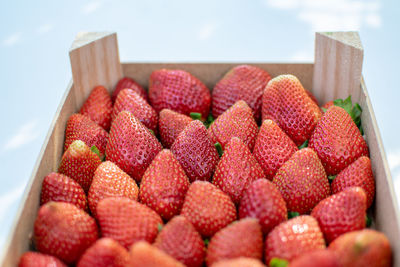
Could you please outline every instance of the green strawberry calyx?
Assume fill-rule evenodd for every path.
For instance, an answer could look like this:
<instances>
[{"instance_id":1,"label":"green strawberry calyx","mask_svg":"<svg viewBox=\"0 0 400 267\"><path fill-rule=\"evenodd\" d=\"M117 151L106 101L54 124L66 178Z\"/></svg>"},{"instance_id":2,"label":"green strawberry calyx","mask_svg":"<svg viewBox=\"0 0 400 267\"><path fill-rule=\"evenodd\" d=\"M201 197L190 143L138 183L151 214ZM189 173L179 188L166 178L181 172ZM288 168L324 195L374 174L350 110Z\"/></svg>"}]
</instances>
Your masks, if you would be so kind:
<instances>
[{"instance_id":1,"label":"green strawberry calyx","mask_svg":"<svg viewBox=\"0 0 400 267\"><path fill-rule=\"evenodd\" d=\"M303 144L298 147L300 149L298 150L308 147L309 140L306 140Z\"/></svg>"},{"instance_id":2,"label":"green strawberry calyx","mask_svg":"<svg viewBox=\"0 0 400 267\"><path fill-rule=\"evenodd\" d=\"M202 118L202 113L192 112L191 111L190 116L193 120L198 120L202 122L205 126L207 128L211 125L214 120L213 116L210 114L204 122Z\"/></svg>"},{"instance_id":3,"label":"green strawberry calyx","mask_svg":"<svg viewBox=\"0 0 400 267\"><path fill-rule=\"evenodd\" d=\"M269 264L269 267L284 267L288 266L288 261L283 259L277 258L272 258Z\"/></svg>"},{"instance_id":4,"label":"green strawberry calyx","mask_svg":"<svg viewBox=\"0 0 400 267\"><path fill-rule=\"evenodd\" d=\"M296 217L300 215L299 212L297 212L289 211L288 214L288 218L290 219Z\"/></svg>"},{"instance_id":5,"label":"green strawberry calyx","mask_svg":"<svg viewBox=\"0 0 400 267\"><path fill-rule=\"evenodd\" d=\"M100 154L100 152L98 148L94 145L89 149L94 153L102 160L103 160Z\"/></svg>"},{"instance_id":6,"label":"green strawberry calyx","mask_svg":"<svg viewBox=\"0 0 400 267\"><path fill-rule=\"evenodd\" d=\"M349 114L356 125L359 129L361 133L362 136L363 134L363 130L361 120L362 109L360 105L357 103L353 104L351 99L351 95L344 99L337 99L333 101L334 105L342 108Z\"/></svg>"},{"instance_id":7,"label":"green strawberry calyx","mask_svg":"<svg viewBox=\"0 0 400 267\"><path fill-rule=\"evenodd\" d=\"M218 153L220 157L223 155L223 150L221 144L218 142L214 144L215 148L216 148Z\"/></svg>"}]
</instances>

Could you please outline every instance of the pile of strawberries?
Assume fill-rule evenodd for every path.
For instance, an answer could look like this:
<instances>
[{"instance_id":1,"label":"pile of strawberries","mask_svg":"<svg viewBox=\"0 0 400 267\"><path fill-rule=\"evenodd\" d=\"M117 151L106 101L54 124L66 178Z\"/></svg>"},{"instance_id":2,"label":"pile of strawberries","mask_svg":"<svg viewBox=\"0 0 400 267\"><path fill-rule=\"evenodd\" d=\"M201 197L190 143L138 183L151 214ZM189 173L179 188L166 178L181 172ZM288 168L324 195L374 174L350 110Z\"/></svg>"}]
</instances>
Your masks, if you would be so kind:
<instances>
[{"instance_id":1,"label":"pile of strawberries","mask_svg":"<svg viewBox=\"0 0 400 267\"><path fill-rule=\"evenodd\" d=\"M127 266L281 266L391 266L391 247L385 235L366 227L367 211L374 201L375 185L367 145L362 135L361 109L357 104L353 105L350 98L332 101L320 108L314 96L304 88L294 75L281 75L272 79L266 71L253 66L241 65L230 70L215 86L212 92L198 79L186 71L161 69L151 73L148 93L132 79L124 78L119 81L112 95L102 86L95 87L78 113L70 116L65 130L65 149L57 172L50 173L44 178L41 194L41 205L34 226L34 242L37 252L26 252L20 259L20 266Z\"/></svg>"}]
</instances>

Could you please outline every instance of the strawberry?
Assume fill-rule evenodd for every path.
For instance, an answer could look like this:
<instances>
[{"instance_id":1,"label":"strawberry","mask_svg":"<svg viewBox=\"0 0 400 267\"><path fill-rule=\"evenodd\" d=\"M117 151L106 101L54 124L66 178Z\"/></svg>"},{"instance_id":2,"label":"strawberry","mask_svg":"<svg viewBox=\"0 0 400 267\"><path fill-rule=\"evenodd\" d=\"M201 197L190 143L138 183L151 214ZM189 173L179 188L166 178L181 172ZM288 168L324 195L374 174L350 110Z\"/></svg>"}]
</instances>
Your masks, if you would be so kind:
<instances>
[{"instance_id":1,"label":"strawberry","mask_svg":"<svg viewBox=\"0 0 400 267\"><path fill-rule=\"evenodd\" d=\"M80 110L80 114L84 115L91 119L91 120L99 125L108 132L111 124L111 115L113 107L111 98L106 88L102 86L96 86L91 92L89 96L86 100L82 106Z\"/></svg>"},{"instance_id":2,"label":"strawberry","mask_svg":"<svg viewBox=\"0 0 400 267\"><path fill-rule=\"evenodd\" d=\"M96 209L98 202L105 198L112 197L126 197L134 200L138 200L139 189L136 183L130 176L120 169L117 165L110 161L105 161L99 165L94 174L93 180L88 193L88 200L90 209L93 215L96 216Z\"/></svg>"},{"instance_id":3,"label":"strawberry","mask_svg":"<svg viewBox=\"0 0 400 267\"><path fill-rule=\"evenodd\" d=\"M200 235L186 218L182 216L176 216L168 222L159 234L156 239L154 246L162 250L184 264L189 267L201 267L205 257L205 245Z\"/></svg>"},{"instance_id":4,"label":"strawberry","mask_svg":"<svg viewBox=\"0 0 400 267\"><path fill-rule=\"evenodd\" d=\"M326 103L322 106L323 111L324 109L327 110L332 106L334 106L334 101L330 101Z\"/></svg>"},{"instance_id":5,"label":"strawberry","mask_svg":"<svg viewBox=\"0 0 400 267\"><path fill-rule=\"evenodd\" d=\"M184 265L178 261L161 250L151 245L146 242L140 241L133 245L130 250L130 262L129 267L144 267L142 266L151 267L184 267Z\"/></svg>"},{"instance_id":6,"label":"strawberry","mask_svg":"<svg viewBox=\"0 0 400 267\"><path fill-rule=\"evenodd\" d=\"M159 115L158 129L160 137L162 143L165 148L170 148L177 137L192 120L192 118L183 114L178 113L169 109L162 109Z\"/></svg>"},{"instance_id":7,"label":"strawberry","mask_svg":"<svg viewBox=\"0 0 400 267\"><path fill-rule=\"evenodd\" d=\"M326 249L322 250L318 250L307 253L296 258L291 262L290 263L288 267L322 267L320 266L327 267L341 267L338 257L330 250Z\"/></svg>"},{"instance_id":8,"label":"strawberry","mask_svg":"<svg viewBox=\"0 0 400 267\"><path fill-rule=\"evenodd\" d=\"M226 147L225 151L218 164L213 178L213 184L220 188L224 192L231 197L232 201L236 204L239 203L243 193L249 186L254 181L258 179L264 178L264 173L260 166L250 151L247 145L244 144L239 138L233 137Z\"/></svg>"},{"instance_id":9,"label":"strawberry","mask_svg":"<svg viewBox=\"0 0 400 267\"><path fill-rule=\"evenodd\" d=\"M96 221L85 212L74 205L69 203L59 202L49 202L40 207L37 217L34 224L34 237L36 248L39 252L52 255L69 264L76 262L84 251L98 238L98 231Z\"/></svg>"},{"instance_id":10,"label":"strawberry","mask_svg":"<svg viewBox=\"0 0 400 267\"><path fill-rule=\"evenodd\" d=\"M162 146L156 138L134 115L128 111L121 111L113 122L110 131L109 141L106 148L107 159L115 163L124 171L139 183L146 169L157 154L162 150Z\"/></svg>"},{"instance_id":11,"label":"strawberry","mask_svg":"<svg viewBox=\"0 0 400 267\"><path fill-rule=\"evenodd\" d=\"M267 179L272 180L278 170L298 149L296 145L274 121L270 120L265 120L262 124L258 133L254 147L253 154L263 169L265 175Z\"/></svg>"},{"instance_id":12,"label":"strawberry","mask_svg":"<svg viewBox=\"0 0 400 267\"><path fill-rule=\"evenodd\" d=\"M326 111L321 119L318 123L309 141L309 147L315 150L323 165L328 175L336 175L360 157L363 156L368 156L368 147L359 130L348 113L342 108L337 106L333 106Z\"/></svg>"},{"instance_id":13,"label":"strawberry","mask_svg":"<svg viewBox=\"0 0 400 267\"><path fill-rule=\"evenodd\" d=\"M318 100L316 98L313 93L307 90L305 90L307 94L314 103L318 106L319 106Z\"/></svg>"},{"instance_id":14,"label":"strawberry","mask_svg":"<svg viewBox=\"0 0 400 267\"><path fill-rule=\"evenodd\" d=\"M88 147L82 140L77 140L72 143L64 153L62 157L58 172L67 176L76 181L83 188L85 192L88 192L90 185L91 185L94 173L97 168L101 163L99 156Z\"/></svg>"},{"instance_id":15,"label":"strawberry","mask_svg":"<svg viewBox=\"0 0 400 267\"><path fill-rule=\"evenodd\" d=\"M213 143L219 142L223 149L230 141L232 137L237 137L241 139L250 149L252 151L254 146L258 130L257 124L253 117L251 108L242 100L239 100L216 119L210 126L208 131Z\"/></svg>"},{"instance_id":16,"label":"strawberry","mask_svg":"<svg viewBox=\"0 0 400 267\"><path fill-rule=\"evenodd\" d=\"M182 166L191 183L192 181L199 180L209 180L214 171L214 170L219 159L219 155L210 138L204 125L199 120L194 120L182 131L176 139L171 148L171 150L176 158Z\"/></svg>"},{"instance_id":17,"label":"strawberry","mask_svg":"<svg viewBox=\"0 0 400 267\"><path fill-rule=\"evenodd\" d=\"M175 157L170 150L164 149L157 155L144 173L140 186L140 199L141 203L145 204L157 212L163 219L168 220L180 212L187 189L188 190L190 183L183 169Z\"/></svg>"},{"instance_id":18,"label":"strawberry","mask_svg":"<svg viewBox=\"0 0 400 267\"><path fill-rule=\"evenodd\" d=\"M263 233L268 234L275 226L288 219L286 204L281 194L274 184L265 179L259 179L251 184L248 189L244 193L239 208L239 216L241 219L246 217L257 218L262 228Z\"/></svg>"},{"instance_id":19,"label":"strawberry","mask_svg":"<svg viewBox=\"0 0 400 267\"><path fill-rule=\"evenodd\" d=\"M146 90L144 90L142 86L137 83L136 81L131 78L127 77L123 77L125 78L120 79L117 84L113 92L112 96L112 100L114 103L120 91L124 89L130 89L138 94L144 99L147 101L148 101L148 99Z\"/></svg>"},{"instance_id":20,"label":"strawberry","mask_svg":"<svg viewBox=\"0 0 400 267\"><path fill-rule=\"evenodd\" d=\"M162 69L160 70L153 71L150 77L149 88L149 99L154 109L158 112L165 108L167 108L183 114L190 115L191 112L201 113L203 119L208 117L211 101L210 91L208 89L201 81L186 71L180 70L174 70Z\"/></svg>"},{"instance_id":21,"label":"strawberry","mask_svg":"<svg viewBox=\"0 0 400 267\"><path fill-rule=\"evenodd\" d=\"M365 228L366 224L366 195L363 189L359 187L350 187L339 193L333 195L323 200L312 210L311 215L316 218L324 235L325 239L329 244L331 242L336 238L344 233Z\"/></svg>"},{"instance_id":22,"label":"strawberry","mask_svg":"<svg viewBox=\"0 0 400 267\"><path fill-rule=\"evenodd\" d=\"M323 199L330 195L330 185L322 165L316 153L311 148L305 148L294 153L290 159L284 163L278 171L273 179L273 182L281 193L287 205L288 211L297 212L301 214L305 214L311 211L311 209Z\"/></svg>"},{"instance_id":23,"label":"strawberry","mask_svg":"<svg viewBox=\"0 0 400 267\"><path fill-rule=\"evenodd\" d=\"M187 192L181 212L181 215L185 216L193 225L200 234L205 237L210 237L219 230L223 228L236 219L236 209L234 204L231 200L229 196L215 186L208 182L202 181L196 181L192 183Z\"/></svg>"},{"instance_id":24,"label":"strawberry","mask_svg":"<svg viewBox=\"0 0 400 267\"><path fill-rule=\"evenodd\" d=\"M207 251L207 257L206 259L208 266L220 260L227 259L231 259L239 257L246 257L258 259L262 259L263 249L263 237L261 229L257 219L247 218L231 224L217 232L211 239Z\"/></svg>"},{"instance_id":25,"label":"strawberry","mask_svg":"<svg viewBox=\"0 0 400 267\"><path fill-rule=\"evenodd\" d=\"M139 94L132 90L128 89L121 90L116 99L114 105L112 112L112 121L116 118L120 112L125 110L131 112L141 123L154 132L157 132L158 115L156 112Z\"/></svg>"},{"instance_id":26,"label":"strawberry","mask_svg":"<svg viewBox=\"0 0 400 267\"><path fill-rule=\"evenodd\" d=\"M104 129L87 117L81 114L73 114L68 118L65 134L65 138L64 151L66 151L70 145L76 140L80 140L84 142L88 147L96 146L100 153L100 157L104 156L106 146L108 139L108 133Z\"/></svg>"},{"instance_id":27,"label":"strawberry","mask_svg":"<svg viewBox=\"0 0 400 267\"><path fill-rule=\"evenodd\" d=\"M237 257L239 258L232 259L228 259L219 261L213 264L211 267L266 267L261 261L253 258L241 257Z\"/></svg>"},{"instance_id":28,"label":"strawberry","mask_svg":"<svg viewBox=\"0 0 400 267\"><path fill-rule=\"evenodd\" d=\"M48 266L55 267L66 267L68 266L55 257L37 252L28 251L23 254L20 258L18 266L21 267L50 267Z\"/></svg>"},{"instance_id":29,"label":"strawberry","mask_svg":"<svg viewBox=\"0 0 400 267\"><path fill-rule=\"evenodd\" d=\"M40 206L50 201L54 201L65 202L70 203L75 205L79 208L83 210L88 211L87 204L87 199L84 191L80 185L72 179L67 176L58 173L52 172L45 177L42 184Z\"/></svg>"},{"instance_id":30,"label":"strawberry","mask_svg":"<svg viewBox=\"0 0 400 267\"><path fill-rule=\"evenodd\" d=\"M110 238L101 238L96 241L92 246L87 249L78 262L77 267L90 267L94 266L99 267L126 267L130 260L130 256L127 250L117 242Z\"/></svg>"},{"instance_id":31,"label":"strawberry","mask_svg":"<svg viewBox=\"0 0 400 267\"><path fill-rule=\"evenodd\" d=\"M100 201L97 206L97 215L98 221L103 237L110 237L117 241L122 245L127 248L136 242L142 240L150 242L154 241L158 233L158 226L163 224L162 220L157 213L146 206L128 198L122 197L110 197Z\"/></svg>"},{"instance_id":32,"label":"strawberry","mask_svg":"<svg viewBox=\"0 0 400 267\"><path fill-rule=\"evenodd\" d=\"M367 208L369 208L374 200L375 190L375 181L372 170L371 165L370 159L366 156L362 156L347 167L339 173L333 181L331 185L332 193L337 193L342 191L346 188L354 186L358 186L364 189L367 196Z\"/></svg>"},{"instance_id":33,"label":"strawberry","mask_svg":"<svg viewBox=\"0 0 400 267\"><path fill-rule=\"evenodd\" d=\"M325 242L317 221L312 217L304 214L303 216L299 216L282 223L273 229L268 235L265 241L265 261L268 265L272 258L278 258L290 261L298 256L315 250L324 249L325 247Z\"/></svg>"},{"instance_id":34,"label":"strawberry","mask_svg":"<svg viewBox=\"0 0 400 267\"><path fill-rule=\"evenodd\" d=\"M314 129L322 114L317 104L310 98L300 82L294 75L280 75L271 80L266 87L263 95L262 116L262 120L270 119L275 121L280 128L285 131L288 136L292 139L297 146L299 146L309 139Z\"/></svg>"},{"instance_id":35,"label":"strawberry","mask_svg":"<svg viewBox=\"0 0 400 267\"><path fill-rule=\"evenodd\" d=\"M235 103L239 100L244 100L251 108L257 122L260 118L261 112L262 96L266 85L271 78L268 72L258 67L247 65L240 65L233 68L225 74L223 78L215 85L212 94L212 113L215 119L219 116Z\"/></svg>"},{"instance_id":36,"label":"strawberry","mask_svg":"<svg viewBox=\"0 0 400 267\"><path fill-rule=\"evenodd\" d=\"M387 267L392 266L392 256L391 247L388 239L384 234L374 230L368 229L355 231L344 234L337 238L329 245L329 249L335 253L340 261L342 267L360 267L364 266L375 267Z\"/></svg>"}]
</instances>

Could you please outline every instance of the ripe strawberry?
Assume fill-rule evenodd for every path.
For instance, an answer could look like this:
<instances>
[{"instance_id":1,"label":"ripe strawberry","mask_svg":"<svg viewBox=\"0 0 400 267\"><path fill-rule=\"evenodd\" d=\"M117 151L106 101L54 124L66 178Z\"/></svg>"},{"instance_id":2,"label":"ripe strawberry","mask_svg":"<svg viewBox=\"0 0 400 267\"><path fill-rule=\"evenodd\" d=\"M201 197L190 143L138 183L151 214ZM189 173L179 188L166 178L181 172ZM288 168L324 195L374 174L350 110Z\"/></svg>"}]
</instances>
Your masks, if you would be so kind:
<instances>
[{"instance_id":1,"label":"ripe strawberry","mask_svg":"<svg viewBox=\"0 0 400 267\"><path fill-rule=\"evenodd\" d=\"M168 222L159 234L156 239L154 246L162 250L187 266L192 267L202 266L205 256L205 248L204 243L200 235L186 218L182 216L176 216Z\"/></svg>"},{"instance_id":2,"label":"ripe strawberry","mask_svg":"<svg viewBox=\"0 0 400 267\"><path fill-rule=\"evenodd\" d=\"M140 186L140 199L141 203L145 204L157 212L163 219L168 220L180 212L185 196L190 184L188 179L183 169L170 150L164 149L157 155L144 173Z\"/></svg>"},{"instance_id":3,"label":"ripe strawberry","mask_svg":"<svg viewBox=\"0 0 400 267\"><path fill-rule=\"evenodd\" d=\"M158 226L163 224L162 220L157 213L146 206L128 198L122 197L110 197L99 202L97 206L97 215L98 221L103 237L110 237L117 241L122 245L127 248L136 242L142 240L147 241L152 243L155 239L158 233Z\"/></svg>"},{"instance_id":4,"label":"ripe strawberry","mask_svg":"<svg viewBox=\"0 0 400 267\"><path fill-rule=\"evenodd\" d=\"M316 218L328 244L336 238L344 233L365 228L366 224L365 218L366 216L366 195L363 189L359 187L350 187L339 193L333 195L323 200L315 206L311 214L315 218Z\"/></svg>"},{"instance_id":5,"label":"ripe strawberry","mask_svg":"<svg viewBox=\"0 0 400 267\"><path fill-rule=\"evenodd\" d=\"M192 181L199 180L209 180L214 171L219 158L218 153L211 140L204 125L199 120L194 120L182 131L176 139L171 148L171 150L176 158L182 166L191 183Z\"/></svg>"},{"instance_id":6,"label":"ripe strawberry","mask_svg":"<svg viewBox=\"0 0 400 267\"><path fill-rule=\"evenodd\" d=\"M231 224L217 232L211 239L207 251L207 257L206 259L208 266L220 260L227 259L231 259L239 257L246 257L258 259L262 259L263 249L263 235L257 219L247 218Z\"/></svg>"},{"instance_id":7,"label":"ripe strawberry","mask_svg":"<svg viewBox=\"0 0 400 267\"><path fill-rule=\"evenodd\" d=\"M130 89L135 92L139 94L141 97L147 101L148 101L148 99L146 89L145 91L141 85L140 85L135 81L131 78L127 77L123 77L125 78L120 79L115 88L112 95L112 100L114 103L120 91L124 89Z\"/></svg>"},{"instance_id":8,"label":"ripe strawberry","mask_svg":"<svg viewBox=\"0 0 400 267\"><path fill-rule=\"evenodd\" d=\"M252 151L254 146L258 130L257 124L253 117L251 108L242 100L239 100L232 106L217 118L210 126L208 131L210 136L213 143L219 142L223 149L230 141L232 137L237 137L241 139L250 149Z\"/></svg>"},{"instance_id":9,"label":"ripe strawberry","mask_svg":"<svg viewBox=\"0 0 400 267\"><path fill-rule=\"evenodd\" d=\"M367 196L367 208L369 208L374 200L375 190L375 182L373 174L371 167L371 163L369 158L365 156L362 156L347 167L339 173L333 181L331 185L332 193L336 194L337 193L342 191L346 188L354 186L358 186L364 189Z\"/></svg>"},{"instance_id":10,"label":"ripe strawberry","mask_svg":"<svg viewBox=\"0 0 400 267\"><path fill-rule=\"evenodd\" d=\"M151 267L184 267L184 265L172 257L161 250L151 245L146 242L140 241L133 245L130 250L130 262L129 267L144 267L142 266Z\"/></svg>"},{"instance_id":11,"label":"ripe strawberry","mask_svg":"<svg viewBox=\"0 0 400 267\"><path fill-rule=\"evenodd\" d=\"M69 264L76 262L84 251L98 238L98 231L96 221L85 212L74 205L69 203L59 202L49 202L40 207L34 226L34 237L36 248L39 252L55 256L60 259Z\"/></svg>"},{"instance_id":12,"label":"ripe strawberry","mask_svg":"<svg viewBox=\"0 0 400 267\"><path fill-rule=\"evenodd\" d=\"M76 181L83 188L85 192L88 192L90 185L91 185L94 173L97 168L101 163L99 156L90 149L82 140L77 140L72 143L64 153L62 157L58 172L67 176Z\"/></svg>"},{"instance_id":13,"label":"ripe strawberry","mask_svg":"<svg viewBox=\"0 0 400 267\"><path fill-rule=\"evenodd\" d=\"M241 219L246 217L257 218L262 228L263 233L268 234L275 226L288 219L286 204L281 194L274 184L265 179L259 179L251 184L248 189L244 193L239 208L239 216Z\"/></svg>"},{"instance_id":14,"label":"ripe strawberry","mask_svg":"<svg viewBox=\"0 0 400 267\"><path fill-rule=\"evenodd\" d=\"M104 129L87 117L81 114L74 114L69 117L66 128L65 134L65 138L64 151L66 151L70 145L76 140L80 140L84 142L88 147L96 146L100 153L100 157L104 156L106 146L108 139L108 133Z\"/></svg>"},{"instance_id":15,"label":"ripe strawberry","mask_svg":"<svg viewBox=\"0 0 400 267\"><path fill-rule=\"evenodd\" d=\"M315 150L323 165L328 175L336 175L360 157L363 156L368 156L368 147L359 130L348 113L340 107L336 106L331 106L318 123L309 141L309 147Z\"/></svg>"},{"instance_id":16,"label":"ripe strawberry","mask_svg":"<svg viewBox=\"0 0 400 267\"><path fill-rule=\"evenodd\" d=\"M114 105L112 112L112 120L114 120L120 112L125 110L130 112L144 125L151 130L156 133L157 131L158 114L156 112L139 94L132 90L128 89L121 90L116 99Z\"/></svg>"},{"instance_id":17,"label":"ripe strawberry","mask_svg":"<svg viewBox=\"0 0 400 267\"><path fill-rule=\"evenodd\" d=\"M298 256L315 250L324 249L325 247L325 242L317 221L313 217L306 215L299 216L282 223L273 229L268 235L265 241L265 261L268 265L271 259L275 257L278 258L290 261Z\"/></svg>"},{"instance_id":18,"label":"ripe strawberry","mask_svg":"<svg viewBox=\"0 0 400 267\"><path fill-rule=\"evenodd\" d=\"M392 254L389 241L384 234L374 230L368 229L357 231L355 231L344 234L336 239L329 245L329 249L335 253L340 261L342 267L360 267L364 266L375 267L387 267L392 266Z\"/></svg>"},{"instance_id":19,"label":"ripe strawberry","mask_svg":"<svg viewBox=\"0 0 400 267\"><path fill-rule=\"evenodd\" d=\"M110 197L126 197L134 200L138 200L139 189L135 181L127 174L120 169L117 165L110 161L105 161L99 165L94 174L93 180L89 190L88 195L89 206L91 211L94 216L96 216L96 209L97 205L102 199Z\"/></svg>"},{"instance_id":20,"label":"ripe strawberry","mask_svg":"<svg viewBox=\"0 0 400 267\"><path fill-rule=\"evenodd\" d=\"M219 261L213 264L211 267L266 267L261 261L253 258L241 257L237 257L239 258L232 259L228 259Z\"/></svg>"},{"instance_id":21,"label":"ripe strawberry","mask_svg":"<svg viewBox=\"0 0 400 267\"><path fill-rule=\"evenodd\" d=\"M223 228L236 219L236 209L234 204L231 200L229 196L215 186L208 182L202 181L194 181L188 189L181 212L181 215L185 216L193 225L200 234L205 237L210 237L219 230Z\"/></svg>"},{"instance_id":22,"label":"ripe strawberry","mask_svg":"<svg viewBox=\"0 0 400 267\"><path fill-rule=\"evenodd\" d=\"M201 113L203 119L208 117L211 101L210 91L208 89L201 81L189 73L182 70L175 70L161 69L159 70L153 71L150 77L149 90L149 99L154 109L158 112L165 108L171 109L180 113L188 115L193 112Z\"/></svg>"},{"instance_id":23,"label":"ripe strawberry","mask_svg":"<svg viewBox=\"0 0 400 267\"><path fill-rule=\"evenodd\" d=\"M284 163L278 171L273 179L273 182L281 193L287 205L288 211L298 212L301 214L305 214L309 212L322 200L330 195L330 185L322 165L316 153L311 148L305 148L294 153L290 159Z\"/></svg>"},{"instance_id":24,"label":"ripe strawberry","mask_svg":"<svg viewBox=\"0 0 400 267\"><path fill-rule=\"evenodd\" d=\"M110 96L106 88L102 86L96 86L91 92L89 96L82 106L80 112L80 114L84 115L90 118L94 122L101 126L101 127L107 131L109 130L111 123L111 115L113 107L112 101Z\"/></svg>"},{"instance_id":25,"label":"ripe strawberry","mask_svg":"<svg viewBox=\"0 0 400 267\"><path fill-rule=\"evenodd\" d=\"M262 124L256 139L256 142L254 147L253 154L263 169L265 175L267 179L272 180L278 170L298 149L294 142L291 140L275 122L271 120L265 120Z\"/></svg>"},{"instance_id":26,"label":"ripe strawberry","mask_svg":"<svg viewBox=\"0 0 400 267\"><path fill-rule=\"evenodd\" d=\"M327 267L341 267L338 257L330 250L326 249L322 250L318 250L307 253L296 258L291 262L290 263L288 267L322 267L320 266Z\"/></svg>"},{"instance_id":27,"label":"ripe strawberry","mask_svg":"<svg viewBox=\"0 0 400 267\"><path fill-rule=\"evenodd\" d=\"M305 90L307 94L316 105L319 106L318 100L316 98L313 93L307 90Z\"/></svg>"},{"instance_id":28,"label":"ripe strawberry","mask_svg":"<svg viewBox=\"0 0 400 267\"><path fill-rule=\"evenodd\" d=\"M286 133L294 142L298 146L302 144L309 139L314 129L322 114L318 106L308 95L298 79L292 75L280 75L271 80L266 87L263 95L262 116L262 120L270 119L275 121L280 128L286 132Z\"/></svg>"},{"instance_id":29,"label":"ripe strawberry","mask_svg":"<svg viewBox=\"0 0 400 267\"><path fill-rule=\"evenodd\" d=\"M257 67L248 65L240 65L233 68L225 74L223 78L216 84L212 92L212 111L214 118L218 117L236 102L239 100L244 100L251 108L256 120L259 121L261 113L262 96L266 85L271 78L268 72Z\"/></svg>"},{"instance_id":30,"label":"ripe strawberry","mask_svg":"<svg viewBox=\"0 0 400 267\"><path fill-rule=\"evenodd\" d=\"M145 171L156 155L162 150L162 146L153 134L131 113L127 111L121 111L111 125L109 141L106 148L107 159L115 163L124 171L138 182L140 182Z\"/></svg>"},{"instance_id":31,"label":"ripe strawberry","mask_svg":"<svg viewBox=\"0 0 400 267\"><path fill-rule=\"evenodd\" d=\"M37 252L28 251L23 254L20 258L19 262L18 267L50 267L48 266L55 267L68 267L65 264L55 257Z\"/></svg>"},{"instance_id":32,"label":"ripe strawberry","mask_svg":"<svg viewBox=\"0 0 400 267\"><path fill-rule=\"evenodd\" d=\"M77 267L90 267L94 266L99 267L126 267L130 260L130 256L127 250L117 242L110 238L101 238L96 241L92 246L87 249L78 262Z\"/></svg>"},{"instance_id":33,"label":"ripe strawberry","mask_svg":"<svg viewBox=\"0 0 400 267\"><path fill-rule=\"evenodd\" d=\"M54 201L65 202L70 203L75 205L79 208L83 210L88 211L87 203L87 199L84 191L80 185L76 182L67 176L58 173L52 172L45 177L42 184L40 204L42 205L50 201Z\"/></svg>"},{"instance_id":34,"label":"ripe strawberry","mask_svg":"<svg viewBox=\"0 0 400 267\"><path fill-rule=\"evenodd\" d=\"M159 115L158 129L160 137L162 143L165 148L170 148L177 137L192 120L192 118L183 114L178 113L169 109L162 109Z\"/></svg>"}]
</instances>

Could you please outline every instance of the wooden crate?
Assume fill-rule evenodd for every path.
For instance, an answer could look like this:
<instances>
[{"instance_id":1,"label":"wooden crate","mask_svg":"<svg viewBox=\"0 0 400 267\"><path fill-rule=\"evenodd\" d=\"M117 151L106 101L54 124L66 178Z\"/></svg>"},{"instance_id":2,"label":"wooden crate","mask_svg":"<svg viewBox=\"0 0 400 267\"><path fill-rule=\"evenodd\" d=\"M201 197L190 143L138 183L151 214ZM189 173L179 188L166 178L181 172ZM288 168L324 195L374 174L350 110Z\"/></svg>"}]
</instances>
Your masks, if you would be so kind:
<instances>
[{"instance_id":1,"label":"wooden crate","mask_svg":"<svg viewBox=\"0 0 400 267\"><path fill-rule=\"evenodd\" d=\"M63 151L64 133L67 120L71 114L77 112L93 87L100 84L105 86L111 91L119 79L124 76L132 77L146 88L151 71L162 68L174 68L187 70L196 76L211 89L222 76L232 67L244 63L126 63L120 64L118 50L117 37L115 33L84 33L78 35L71 48L70 55L73 79L68 86L56 113L25 191L12 228L0 259L2 266L16 266L21 254L29 249L33 245L31 240L34 221L39 207L41 184L44 177L49 173L57 170ZM361 74L363 55L363 50L358 34L354 32L336 32L332 33L317 33L315 43L315 64L276 64L272 63L260 64L245 63L260 67L266 70L273 76L288 73L296 75L305 87L313 92L321 104L336 98L344 98L351 94L354 101L359 102L363 110L362 119L365 135L370 151L372 166L376 181L376 199L372 209L374 223L373 227L385 233L390 240L394 254L394 266L400 266L400 235L399 214L391 177L384 150L369 96Z\"/></svg>"}]
</instances>

